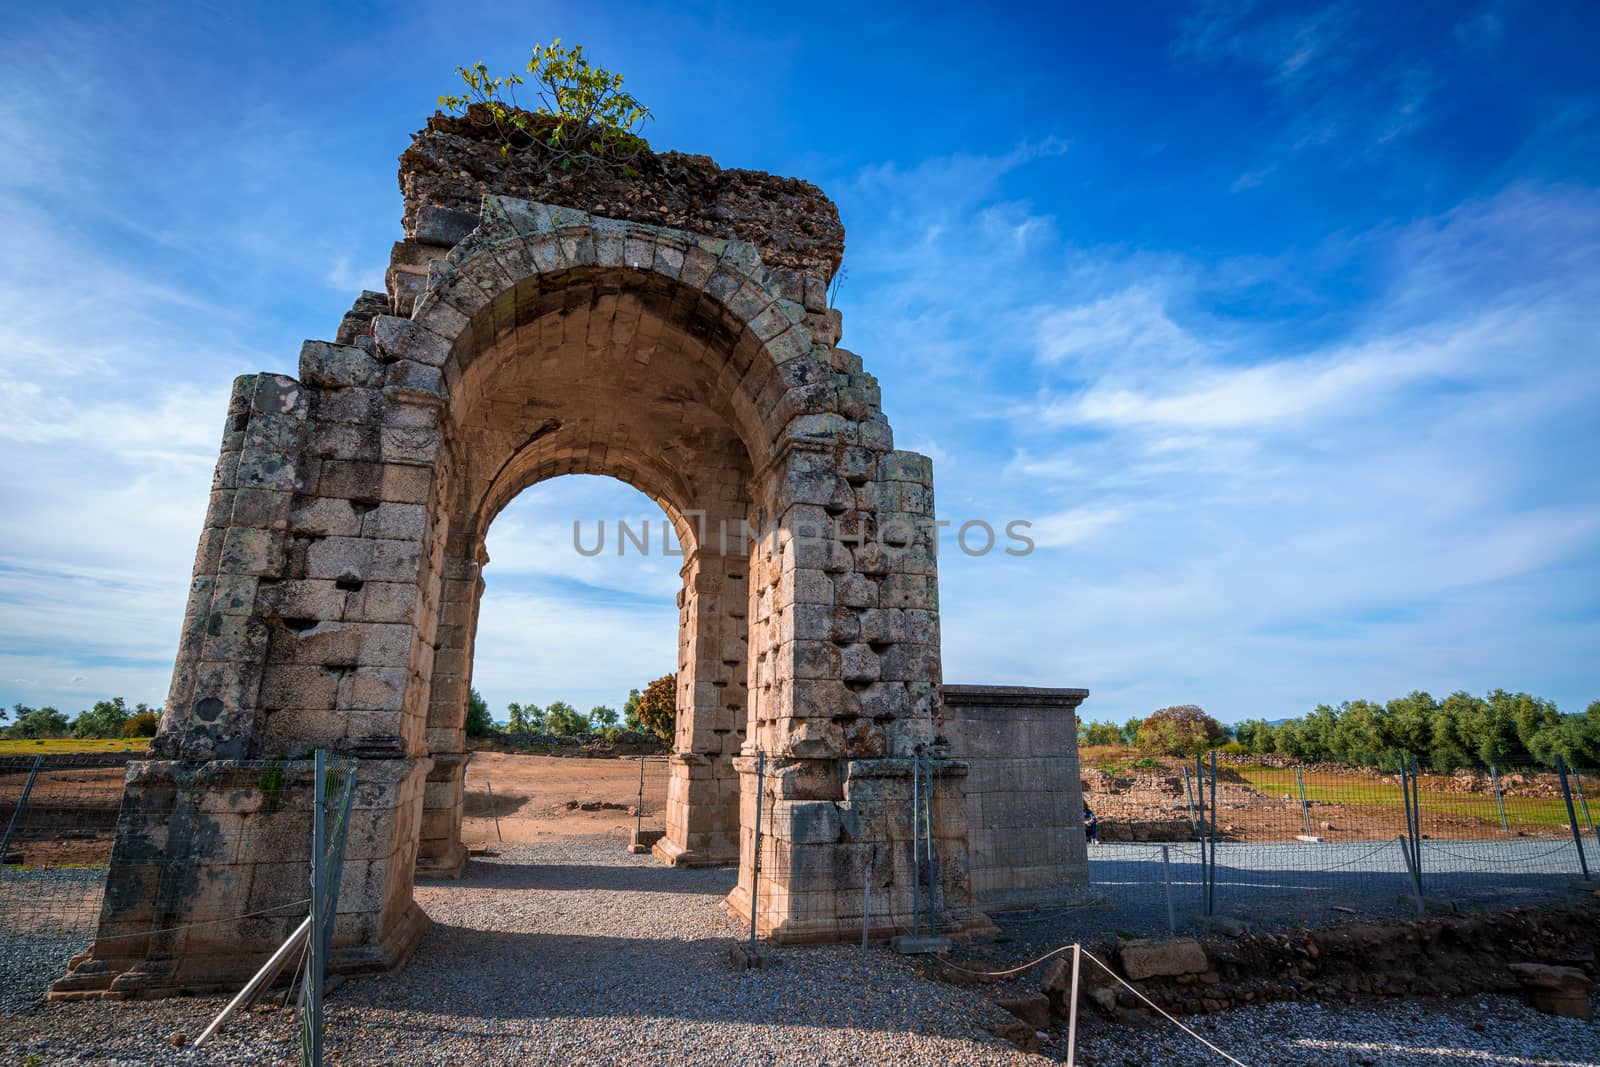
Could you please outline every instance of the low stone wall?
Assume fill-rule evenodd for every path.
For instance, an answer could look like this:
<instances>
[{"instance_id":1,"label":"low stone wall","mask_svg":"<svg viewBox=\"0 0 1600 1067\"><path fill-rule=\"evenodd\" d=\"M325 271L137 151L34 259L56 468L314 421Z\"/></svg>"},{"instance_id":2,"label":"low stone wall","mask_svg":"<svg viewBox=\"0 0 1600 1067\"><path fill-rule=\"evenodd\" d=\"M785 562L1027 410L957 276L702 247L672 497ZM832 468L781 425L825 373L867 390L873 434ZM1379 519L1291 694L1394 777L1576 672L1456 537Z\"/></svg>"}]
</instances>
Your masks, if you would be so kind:
<instances>
[{"instance_id":1,"label":"low stone wall","mask_svg":"<svg viewBox=\"0 0 1600 1067\"><path fill-rule=\"evenodd\" d=\"M966 761L970 769L963 782L973 900L978 909L992 912L1058 906L1086 900L1088 873L1077 749L1076 708L1088 694L1084 689L945 685L944 715L940 728L955 759Z\"/></svg>"}]
</instances>

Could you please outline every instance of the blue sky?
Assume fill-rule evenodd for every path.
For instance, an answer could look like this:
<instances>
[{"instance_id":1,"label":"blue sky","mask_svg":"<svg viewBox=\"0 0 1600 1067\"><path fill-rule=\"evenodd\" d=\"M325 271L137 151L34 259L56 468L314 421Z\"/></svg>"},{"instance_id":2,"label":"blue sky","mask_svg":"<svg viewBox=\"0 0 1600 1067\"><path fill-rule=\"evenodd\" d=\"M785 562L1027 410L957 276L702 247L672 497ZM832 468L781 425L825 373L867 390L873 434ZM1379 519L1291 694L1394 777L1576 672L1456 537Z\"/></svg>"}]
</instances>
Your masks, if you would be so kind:
<instances>
[{"instance_id":1,"label":"blue sky","mask_svg":"<svg viewBox=\"0 0 1600 1067\"><path fill-rule=\"evenodd\" d=\"M262 369L292 373L303 338L328 338L358 289L377 286L401 216L394 161L462 62L518 70L534 41L581 42L656 111L653 143L817 181L838 203L848 230L844 341L879 377L899 444L933 455L942 518L1034 521L1039 550L1024 559L941 555L946 680L1090 687L1087 716L1119 719L1169 703L1196 702L1226 720L1300 714L1319 701L1501 686L1535 691L1577 711L1600 692L1600 84L1591 55L1600 20L1593 4L1167 5L1043 14L1037 5L485 5L277 5L12 7L0 35L0 506L0 701L79 708L106 694L162 700L231 377ZM653 505L616 482L563 478L526 492L493 528L476 676L498 712L509 699L611 704L673 664L675 569L669 559L582 559L569 549L572 518L652 518Z\"/></svg>"}]
</instances>

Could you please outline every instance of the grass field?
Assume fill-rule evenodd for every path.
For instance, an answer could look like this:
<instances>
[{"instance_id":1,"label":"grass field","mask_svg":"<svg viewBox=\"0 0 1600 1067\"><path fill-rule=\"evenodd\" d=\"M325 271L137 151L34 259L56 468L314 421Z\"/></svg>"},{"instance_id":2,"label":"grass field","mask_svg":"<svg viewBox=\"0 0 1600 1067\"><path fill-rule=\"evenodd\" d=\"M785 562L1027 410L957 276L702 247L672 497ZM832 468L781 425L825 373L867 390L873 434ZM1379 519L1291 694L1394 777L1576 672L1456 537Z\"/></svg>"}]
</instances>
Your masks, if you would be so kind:
<instances>
[{"instance_id":1,"label":"grass field","mask_svg":"<svg viewBox=\"0 0 1600 1067\"><path fill-rule=\"evenodd\" d=\"M148 750L148 738L126 739L81 739L63 738L59 739L0 739L0 756L51 754L108 753L132 752L141 753Z\"/></svg>"},{"instance_id":2,"label":"grass field","mask_svg":"<svg viewBox=\"0 0 1600 1067\"><path fill-rule=\"evenodd\" d=\"M1373 805L1394 810L1403 810L1404 804L1400 787L1388 781L1357 775L1310 772L1305 775L1305 796L1309 802L1351 805ZM1495 798L1489 794L1446 793L1430 791L1425 775L1420 792L1421 811L1467 816L1498 826L1500 818ZM1564 826L1569 823L1564 801L1553 798L1510 796L1505 798L1506 814L1512 825L1545 826ZM1255 766L1231 767L1256 790L1266 794L1297 796L1297 783L1293 770Z\"/></svg>"}]
</instances>

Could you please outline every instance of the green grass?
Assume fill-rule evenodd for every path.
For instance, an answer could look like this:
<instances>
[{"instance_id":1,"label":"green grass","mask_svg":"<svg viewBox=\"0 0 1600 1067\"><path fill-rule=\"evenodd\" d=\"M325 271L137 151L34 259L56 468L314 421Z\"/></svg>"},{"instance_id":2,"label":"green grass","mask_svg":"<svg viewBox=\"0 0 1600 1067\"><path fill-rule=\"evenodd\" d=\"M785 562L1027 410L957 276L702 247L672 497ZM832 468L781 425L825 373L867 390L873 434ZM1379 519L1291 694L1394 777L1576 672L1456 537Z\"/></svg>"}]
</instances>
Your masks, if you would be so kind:
<instances>
[{"instance_id":1,"label":"green grass","mask_svg":"<svg viewBox=\"0 0 1600 1067\"><path fill-rule=\"evenodd\" d=\"M1398 812L1403 812L1404 804L1400 787L1388 781L1345 774L1327 775L1314 773L1306 775L1305 788L1306 799L1312 802L1375 806ZM1493 794L1430 793L1425 780L1419 793L1423 812L1449 813L1474 818L1497 827L1501 821ZM1512 826L1566 826L1568 821L1565 805L1561 799L1512 796L1505 799L1507 817ZM1299 796L1293 770L1254 766L1232 767L1254 790L1269 795Z\"/></svg>"},{"instance_id":2,"label":"green grass","mask_svg":"<svg viewBox=\"0 0 1600 1067\"><path fill-rule=\"evenodd\" d=\"M0 739L0 756L33 755L38 754L144 752L148 750L149 738L82 739L68 738L51 739Z\"/></svg>"}]
</instances>

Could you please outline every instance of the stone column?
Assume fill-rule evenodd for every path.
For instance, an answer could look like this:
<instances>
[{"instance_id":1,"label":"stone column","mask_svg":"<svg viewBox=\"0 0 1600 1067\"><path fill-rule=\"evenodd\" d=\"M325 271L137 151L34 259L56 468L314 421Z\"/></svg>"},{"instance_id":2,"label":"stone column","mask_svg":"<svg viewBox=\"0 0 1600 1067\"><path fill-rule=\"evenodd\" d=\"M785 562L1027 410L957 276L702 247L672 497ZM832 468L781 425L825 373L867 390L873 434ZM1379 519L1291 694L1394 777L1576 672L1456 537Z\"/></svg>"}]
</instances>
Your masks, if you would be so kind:
<instances>
[{"instance_id":1,"label":"stone column","mask_svg":"<svg viewBox=\"0 0 1600 1067\"><path fill-rule=\"evenodd\" d=\"M654 846L653 853L664 862L677 865L717 865L737 861L739 844L739 782L732 762L743 742L746 701L747 587L748 559L742 555L724 555L720 543L696 548L682 567L683 585L679 595L680 627L676 732L670 766L665 836Z\"/></svg>"},{"instance_id":2,"label":"stone column","mask_svg":"<svg viewBox=\"0 0 1600 1067\"><path fill-rule=\"evenodd\" d=\"M728 899L731 909L748 919L755 827L756 752L766 752L757 928L777 943L835 940L860 933L862 888L871 861L881 934L909 928L912 894L910 836L910 757L921 751L934 755L940 678L931 463L912 453L791 440L767 494L768 513L777 515L776 535L752 552L751 736L737 765L742 776L740 881ZM965 769L946 757L938 762L935 837L941 850L941 924L949 929L987 925L971 908L966 868L964 815L951 784Z\"/></svg>"},{"instance_id":3,"label":"stone column","mask_svg":"<svg viewBox=\"0 0 1600 1067\"><path fill-rule=\"evenodd\" d=\"M306 343L298 380L263 374L236 382L166 714L151 751L162 759L131 764L108 877L98 939L55 987L59 995L152 995L182 990L236 987L301 916L310 866L311 752L358 759L356 795L331 963L343 970L385 968L404 959L427 923L410 894L428 760L424 730L436 639L442 546L434 526L440 380L436 366L401 356L380 361L367 346Z\"/></svg>"}]
</instances>

